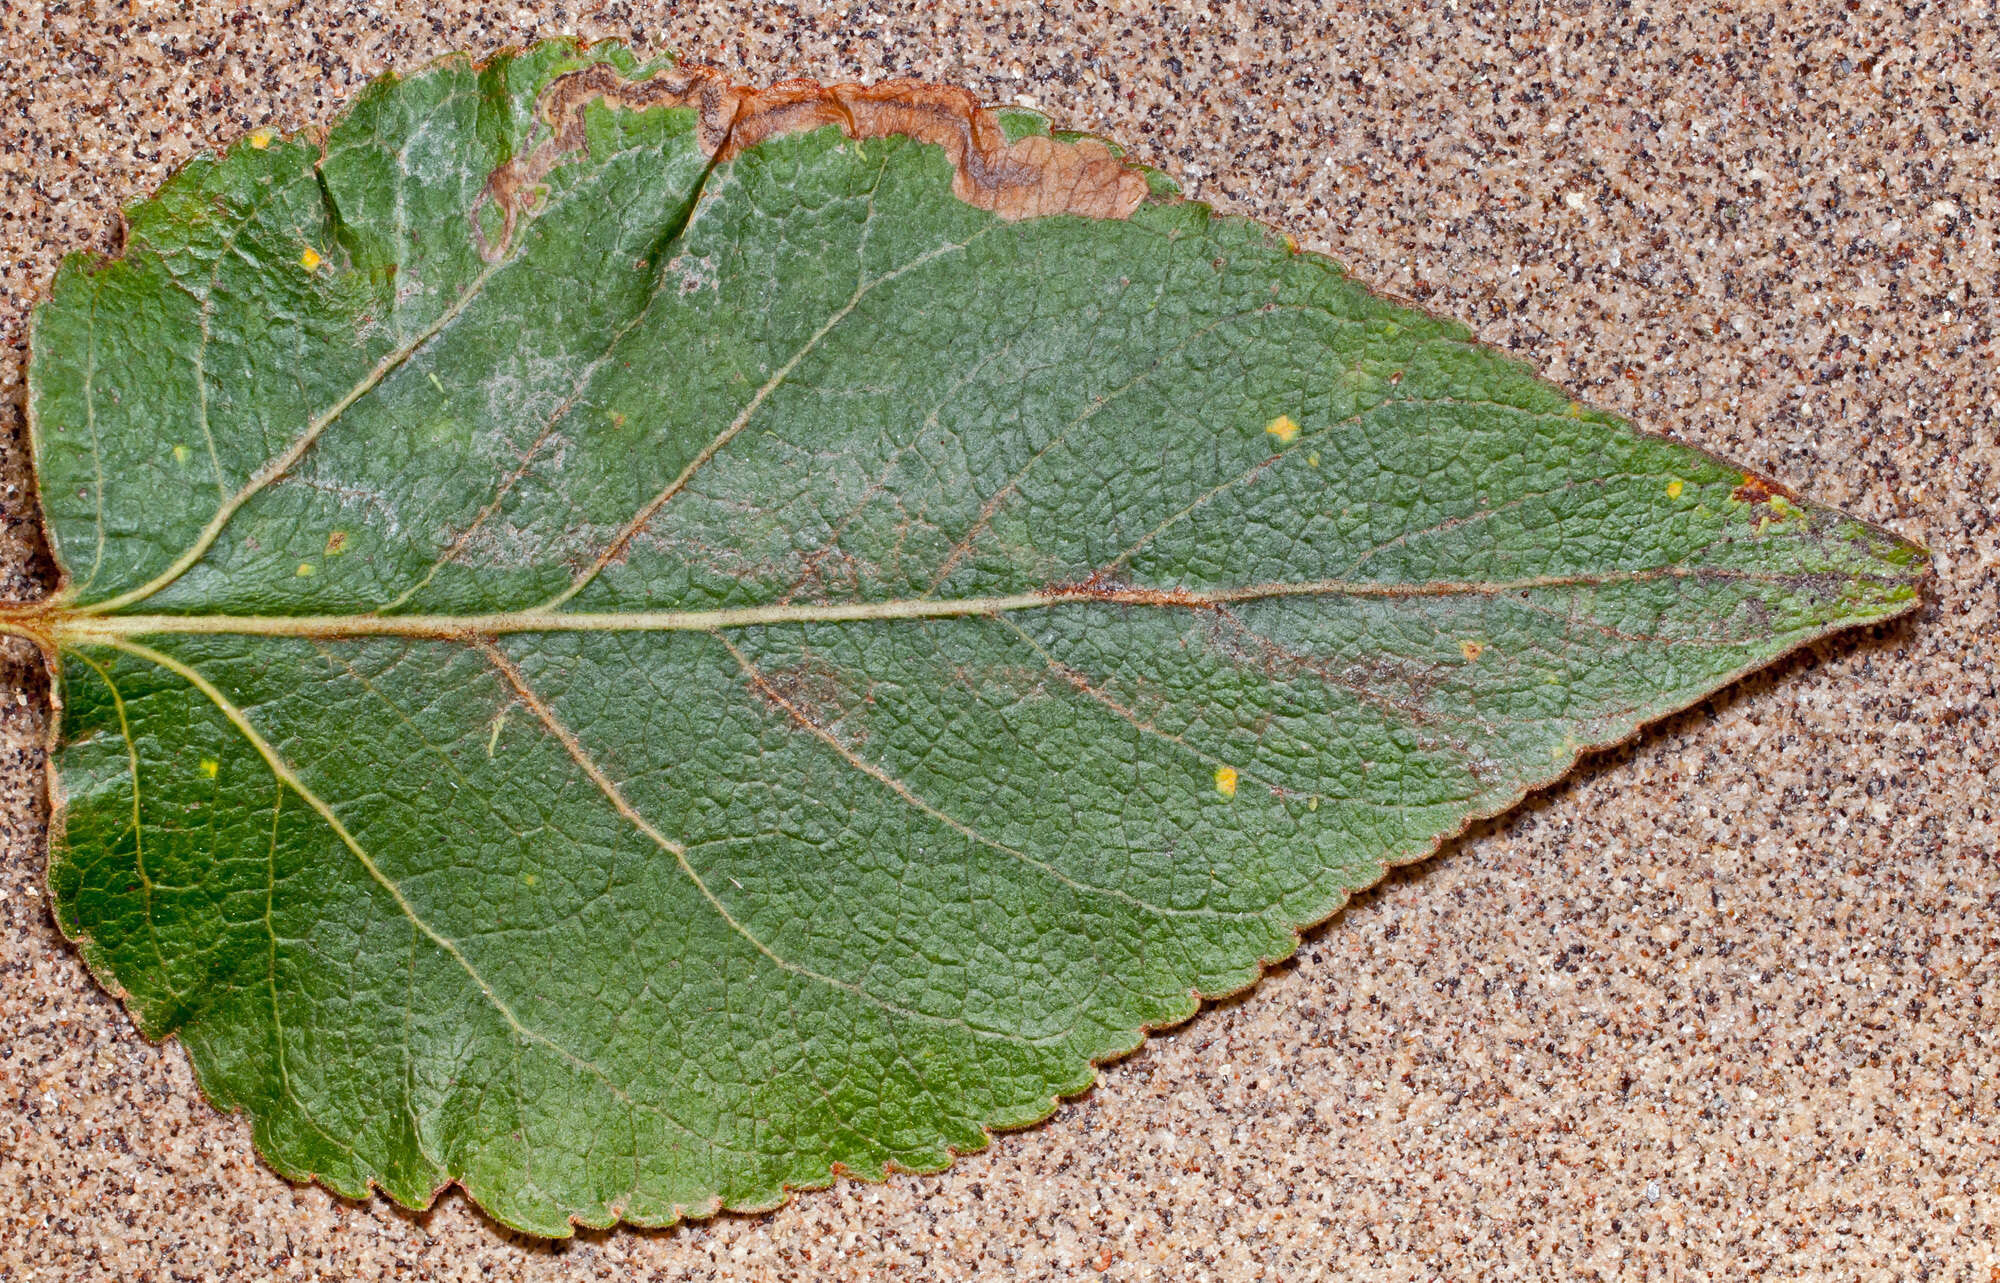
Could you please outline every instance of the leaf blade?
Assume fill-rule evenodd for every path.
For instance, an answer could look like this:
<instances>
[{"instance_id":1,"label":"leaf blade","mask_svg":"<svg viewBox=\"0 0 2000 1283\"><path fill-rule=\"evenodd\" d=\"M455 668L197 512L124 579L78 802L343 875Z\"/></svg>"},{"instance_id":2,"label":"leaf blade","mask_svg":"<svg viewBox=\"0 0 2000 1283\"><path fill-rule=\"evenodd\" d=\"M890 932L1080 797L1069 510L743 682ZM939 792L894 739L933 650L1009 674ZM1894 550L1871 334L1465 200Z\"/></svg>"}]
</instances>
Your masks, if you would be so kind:
<instances>
[{"instance_id":1,"label":"leaf blade","mask_svg":"<svg viewBox=\"0 0 2000 1283\"><path fill-rule=\"evenodd\" d=\"M548 45L479 73L458 64L379 88L328 136L331 268L263 255L351 377L283 405L305 436L213 412L249 402L116 353L103 367L166 387L168 427L131 410L115 439L153 454L207 411L219 497L265 477L231 512L147 529L157 468L98 483L100 333L87 318L121 268L59 280L30 375L39 448L65 562L108 529L109 579L85 577L64 619L68 840L51 862L59 920L152 1033L186 1038L210 1097L248 1109L279 1168L418 1204L453 1179L504 1221L539 1231L771 1203L838 1170L932 1169L1088 1083L1094 1064L1253 978L1353 891L1604 745L1818 635L1908 608L1923 568L1911 546L1581 407L1453 326L1382 301L1252 224L1157 200L1122 221L999 218L960 199L949 152L932 143L805 130L707 156L699 111L584 102L581 143L522 187L549 129L531 108L588 58ZM437 142L435 208L412 222L391 179L355 177L388 130ZM177 188L134 220L169 234L191 218ZM202 305L247 335L260 292Z\"/></svg>"}]
</instances>

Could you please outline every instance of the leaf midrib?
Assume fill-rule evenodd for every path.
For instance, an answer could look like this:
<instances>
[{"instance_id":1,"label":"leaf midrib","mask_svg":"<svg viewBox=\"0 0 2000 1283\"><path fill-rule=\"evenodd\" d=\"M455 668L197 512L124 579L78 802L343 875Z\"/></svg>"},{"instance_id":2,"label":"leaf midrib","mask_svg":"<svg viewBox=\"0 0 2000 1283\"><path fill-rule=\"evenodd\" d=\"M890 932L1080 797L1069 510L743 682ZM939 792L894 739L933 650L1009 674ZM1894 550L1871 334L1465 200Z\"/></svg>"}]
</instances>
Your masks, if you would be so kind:
<instances>
[{"instance_id":1,"label":"leaf midrib","mask_svg":"<svg viewBox=\"0 0 2000 1283\"><path fill-rule=\"evenodd\" d=\"M1058 584L1032 592L960 598L893 598L876 601L772 604L700 610L569 612L539 607L507 612L387 616L370 613L295 615L184 614L56 615L49 630L58 645L90 645L139 635L235 635L322 639L394 637L460 640L535 632L701 632L784 625L954 618L1086 605L1202 611L1275 598L1420 599L1503 595L1553 589L1599 587L1667 579L1723 580L1765 583L1797 588L1820 575L1667 564L1604 572L1533 576L1506 580L1435 580L1415 582L1368 580L1275 581L1211 589L1163 589L1117 584ZM1900 577L1863 575L1850 577L1859 582L1901 584Z\"/></svg>"}]
</instances>

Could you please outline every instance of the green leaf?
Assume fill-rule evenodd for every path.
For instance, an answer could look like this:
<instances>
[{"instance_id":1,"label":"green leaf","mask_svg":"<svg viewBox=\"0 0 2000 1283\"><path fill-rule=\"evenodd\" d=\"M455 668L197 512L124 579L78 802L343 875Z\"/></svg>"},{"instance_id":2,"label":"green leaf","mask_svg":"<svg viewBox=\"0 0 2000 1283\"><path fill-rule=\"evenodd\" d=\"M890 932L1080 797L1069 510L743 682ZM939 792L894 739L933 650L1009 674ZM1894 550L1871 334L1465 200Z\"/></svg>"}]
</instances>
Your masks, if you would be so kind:
<instances>
[{"instance_id":1,"label":"green leaf","mask_svg":"<svg viewBox=\"0 0 2000 1283\"><path fill-rule=\"evenodd\" d=\"M1452 324L1385 301L1256 223L1218 217L1102 144L932 88L736 91L701 70L639 69L622 50L559 44L377 80L319 140L258 134L190 164L136 209L119 258L67 260L34 323L30 399L42 498L66 580L54 600L0 611L0 627L48 647L62 705L50 882L60 924L149 1035L182 1038L206 1095L251 1117L258 1147L281 1172L420 1206L453 1181L504 1222L537 1232L767 1206L835 1174L936 1169L1092 1082L1095 1065L1255 978L1355 891L1643 725L1820 636L1911 608L1927 566L1919 548L1580 405Z\"/></svg>"}]
</instances>

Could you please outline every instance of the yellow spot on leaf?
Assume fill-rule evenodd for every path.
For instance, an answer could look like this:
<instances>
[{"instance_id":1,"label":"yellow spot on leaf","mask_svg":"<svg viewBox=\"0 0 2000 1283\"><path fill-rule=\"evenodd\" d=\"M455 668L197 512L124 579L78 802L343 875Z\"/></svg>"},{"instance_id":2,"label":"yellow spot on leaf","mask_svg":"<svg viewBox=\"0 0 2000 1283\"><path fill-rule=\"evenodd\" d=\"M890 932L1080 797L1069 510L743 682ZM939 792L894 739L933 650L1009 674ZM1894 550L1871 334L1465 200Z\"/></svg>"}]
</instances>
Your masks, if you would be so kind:
<instances>
[{"instance_id":1,"label":"yellow spot on leaf","mask_svg":"<svg viewBox=\"0 0 2000 1283\"><path fill-rule=\"evenodd\" d=\"M1484 651L1485 647L1484 643L1473 639L1465 639L1460 644L1460 649L1466 660L1471 661L1476 661Z\"/></svg>"},{"instance_id":2,"label":"yellow spot on leaf","mask_svg":"<svg viewBox=\"0 0 2000 1283\"><path fill-rule=\"evenodd\" d=\"M1217 790L1225 797L1234 797L1237 791L1238 773L1234 768L1227 766L1217 767L1214 777Z\"/></svg>"},{"instance_id":3,"label":"yellow spot on leaf","mask_svg":"<svg viewBox=\"0 0 2000 1283\"><path fill-rule=\"evenodd\" d=\"M299 564L295 573L296 577L303 578L311 577L316 573L316 569L311 563L303 562Z\"/></svg>"},{"instance_id":4,"label":"yellow spot on leaf","mask_svg":"<svg viewBox=\"0 0 2000 1283\"><path fill-rule=\"evenodd\" d=\"M325 555L331 557L343 555L346 550L347 542L347 533L343 530L335 530L329 534L325 547Z\"/></svg>"},{"instance_id":5,"label":"yellow spot on leaf","mask_svg":"<svg viewBox=\"0 0 2000 1283\"><path fill-rule=\"evenodd\" d=\"M214 759L202 759L199 764L201 772L208 778L212 780L218 777L219 771L219 762Z\"/></svg>"},{"instance_id":6,"label":"yellow spot on leaf","mask_svg":"<svg viewBox=\"0 0 2000 1283\"><path fill-rule=\"evenodd\" d=\"M1585 412L1585 407L1580 403L1572 400L1567 407L1567 414L1573 418L1581 418Z\"/></svg>"},{"instance_id":7,"label":"yellow spot on leaf","mask_svg":"<svg viewBox=\"0 0 2000 1283\"><path fill-rule=\"evenodd\" d=\"M1319 798L1316 796L1309 798L1308 805L1308 811L1316 812L1319 807Z\"/></svg>"},{"instance_id":8,"label":"yellow spot on leaf","mask_svg":"<svg viewBox=\"0 0 2000 1283\"><path fill-rule=\"evenodd\" d=\"M1265 431L1276 438L1282 443L1288 444L1296 438L1300 430L1299 425L1285 415L1281 415L1266 425Z\"/></svg>"},{"instance_id":9,"label":"yellow spot on leaf","mask_svg":"<svg viewBox=\"0 0 2000 1283\"><path fill-rule=\"evenodd\" d=\"M1669 498L1678 498L1683 493L1684 485L1682 479L1674 478L1667 483L1666 492Z\"/></svg>"},{"instance_id":10,"label":"yellow spot on leaf","mask_svg":"<svg viewBox=\"0 0 2000 1283\"><path fill-rule=\"evenodd\" d=\"M536 874L532 873L524 873L523 878L524 884L531 887L537 884L538 879Z\"/></svg>"},{"instance_id":11,"label":"yellow spot on leaf","mask_svg":"<svg viewBox=\"0 0 2000 1283\"><path fill-rule=\"evenodd\" d=\"M311 247L307 247L302 253L299 261L304 268L309 271L315 271L323 261L321 256Z\"/></svg>"},{"instance_id":12,"label":"yellow spot on leaf","mask_svg":"<svg viewBox=\"0 0 2000 1283\"><path fill-rule=\"evenodd\" d=\"M1307 459L1309 466L1318 468L1320 460L1317 452L1312 452L1308 454Z\"/></svg>"},{"instance_id":13,"label":"yellow spot on leaf","mask_svg":"<svg viewBox=\"0 0 2000 1283\"><path fill-rule=\"evenodd\" d=\"M185 464L191 456L190 450L185 445L177 444L171 450L176 463Z\"/></svg>"},{"instance_id":14,"label":"yellow spot on leaf","mask_svg":"<svg viewBox=\"0 0 2000 1283\"><path fill-rule=\"evenodd\" d=\"M265 129L259 129L248 135L248 140L253 148L261 150L268 148L274 136L271 130Z\"/></svg>"}]
</instances>

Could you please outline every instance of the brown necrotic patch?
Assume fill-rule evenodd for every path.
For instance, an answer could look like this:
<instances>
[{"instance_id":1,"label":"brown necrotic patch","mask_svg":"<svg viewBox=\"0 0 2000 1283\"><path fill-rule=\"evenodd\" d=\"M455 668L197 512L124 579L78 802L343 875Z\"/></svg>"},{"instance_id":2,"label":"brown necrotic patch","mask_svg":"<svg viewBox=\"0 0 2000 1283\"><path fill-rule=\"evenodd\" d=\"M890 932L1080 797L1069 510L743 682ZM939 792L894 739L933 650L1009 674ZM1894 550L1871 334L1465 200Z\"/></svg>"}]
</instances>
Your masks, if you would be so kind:
<instances>
[{"instance_id":1,"label":"brown necrotic patch","mask_svg":"<svg viewBox=\"0 0 2000 1283\"><path fill-rule=\"evenodd\" d=\"M1774 480L1745 472L1742 482L1733 489L1731 495L1732 499L1741 503L1752 504L1769 503L1775 496L1793 500L1797 497L1795 493Z\"/></svg>"},{"instance_id":2,"label":"brown necrotic patch","mask_svg":"<svg viewBox=\"0 0 2000 1283\"><path fill-rule=\"evenodd\" d=\"M941 147L954 168L953 195L1009 221L1060 214L1109 219L1128 218L1149 193L1145 178L1102 141L1087 138L1068 141L1032 134L1009 143L995 115L964 89L901 78L870 86L789 79L760 90L734 85L718 70L692 64L665 69L641 80L628 80L610 65L600 64L554 79L541 95L538 113L550 132L539 144L494 170L484 195L500 213L499 236L490 240L473 217L483 254L495 258L510 244L518 214L533 203L549 170L585 145L584 110L592 101L623 108L689 107L697 113L696 141L706 156L725 161L768 139L834 125L855 140L901 136Z\"/></svg>"}]
</instances>

